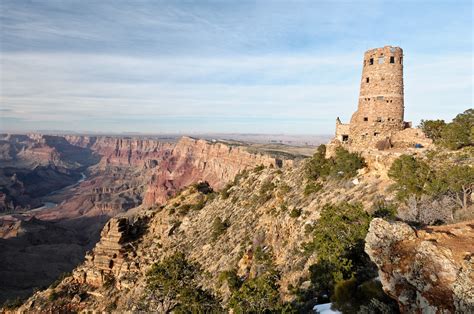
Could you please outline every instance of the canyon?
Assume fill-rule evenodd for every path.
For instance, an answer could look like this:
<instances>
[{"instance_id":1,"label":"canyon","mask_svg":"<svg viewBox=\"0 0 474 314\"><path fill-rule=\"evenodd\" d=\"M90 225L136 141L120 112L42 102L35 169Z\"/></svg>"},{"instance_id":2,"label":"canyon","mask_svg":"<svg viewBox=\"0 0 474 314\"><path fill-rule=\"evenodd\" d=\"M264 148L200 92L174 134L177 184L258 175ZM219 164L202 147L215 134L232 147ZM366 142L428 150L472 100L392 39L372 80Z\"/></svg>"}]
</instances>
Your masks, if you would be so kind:
<instances>
[{"instance_id":1,"label":"canyon","mask_svg":"<svg viewBox=\"0 0 474 314\"><path fill-rule=\"evenodd\" d=\"M184 137L175 141L162 142L156 139L65 135L59 136L34 134L24 135L2 134L0 138L0 244L1 252L0 271L1 275L0 301L30 294L33 288L43 287L48 285L62 274L71 271L84 257L86 251L91 249L99 239L101 229L110 218L133 209L156 207L186 186L204 180L216 189L220 189L241 171L261 164L266 166L283 167L293 161L256 152L250 152L243 144L215 142Z\"/></svg>"},{"instance_id":2,"label":"canyon","mask_svg":"<svg viewBox=\"0 0 474 314\"><path fill-rule=\"evenodd\" d=\"M143 138L67 136L52 140L38 135L16 138L16 147L2 150L5 164L32 171L38 167L53 167L70 178L68 185L52 186L35 194L35 181L21 180L25 196L11 193L8 188L1 191L17 205L0 216L0 249L1 295L3 300L30 296L34 288L40 288L31 297L22 300L17 312L145 311L154 310L167 312L149 299L149 271L160 261L181 252L201 269L198 285L218 298L224 308L231 304L235 293L230 283L222 280L224 274L234 271L237 280L250 280L263 274L262 256L271 256L271 264L278 272L278 296L289 304L312 290L314 266L318 261L318 254L307 250L328 204L359 204L368 215L374 215L382 195L384 202L393 202L396 198L388 172L392 163L404 153L426 159L430 149L406 148L402 150L366 150L361 153L365 161L352 177L324 180L313 186L308 178L308 159L301 155L288 153L288 148L261 150L244 142L200 140L186 137L166 142ZM373 218L365 242L367 257L367 282L376 285L395 301L402 312L433 311L440 309L447 313L471 311L473 304L472 290L472 220L444 226L414 227L404 222ZM452 154L449 160L459 160L469 165L474 158L470 150ZM302 301L306 312L314 305L315 296L311 301ZM20 176L3 177L4 182L18 182ZM31 209L42 204L49 206Z\"/></svg>"}]
</instances>

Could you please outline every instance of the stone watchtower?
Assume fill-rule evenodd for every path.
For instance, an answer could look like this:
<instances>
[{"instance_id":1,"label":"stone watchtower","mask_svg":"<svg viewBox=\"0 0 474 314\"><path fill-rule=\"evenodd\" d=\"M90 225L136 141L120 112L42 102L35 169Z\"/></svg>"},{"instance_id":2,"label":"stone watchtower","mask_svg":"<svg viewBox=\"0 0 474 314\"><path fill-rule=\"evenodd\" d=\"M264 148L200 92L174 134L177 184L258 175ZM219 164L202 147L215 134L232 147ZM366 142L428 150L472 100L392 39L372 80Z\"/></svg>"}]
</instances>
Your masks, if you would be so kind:
<instances>
[{"instance_id":1,"label":"stone watchtower","mask_svg":"<svg viewBox=\"0 0 474 314\"><path fill-rule=\"evenodd\" d=\"M360 91L357 110L352 116L350 124L342 124L338 118L336 122L336 139L343 144L369 146L375 146L378 142L390 140L394 134L406 128L408 124L404 122L404 98L403 75L403 51L400 47L384 46L386 47L373 49L366 51L364 55L362 75L360 87Z\"/></svg>"}]
</instances>

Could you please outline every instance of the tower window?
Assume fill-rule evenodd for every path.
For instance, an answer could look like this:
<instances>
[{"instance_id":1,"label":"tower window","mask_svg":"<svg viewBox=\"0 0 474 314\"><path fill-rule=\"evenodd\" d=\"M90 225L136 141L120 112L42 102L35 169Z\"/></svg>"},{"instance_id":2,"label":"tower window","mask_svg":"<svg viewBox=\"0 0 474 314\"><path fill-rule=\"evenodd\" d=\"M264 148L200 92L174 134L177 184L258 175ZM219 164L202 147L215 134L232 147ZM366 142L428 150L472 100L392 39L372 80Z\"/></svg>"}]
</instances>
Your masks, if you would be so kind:
<instances>
[{"instance_id":1,"label":"tower window","mask_svg":"<svg viewBox=\"0 0 474 314\"><path fill-rule=\"evenodd\" d=\"M379 57L378 60L378 64L383 64L384 62L384 57Z\"/></svg>"},{"instance_id":2,"label":"tower window","mask_svg":"<svg viewBox=\"0 0 474 314\"><path fill-rule=\"evenodd\" d=\"M390 57L390 62L391 64L395 63L395 57L393 56Z\"/></svg>"},{"instance_id":3,"label":"tower window","mask_svg":"<svg viewBox=\"0 0 474 314\"><path fill-rule=\"evenodd\" d=\"M379 134L379 132L374 132L374 136L378 136Z\"/></svg>"},{"instance_id":4,"label":"tower window","mask_svg":"<svg viewBox=\"0 0 474 314\"><path fill-rule=\"evenodd\" d=\"M374 63L374 59L372 58L370 58L369 63L371 65L375 64Z\"/></svg>"},{"instance_id":5,"label":"tower window","mask_svg":"<svg viewBox=\"0 0 474 314\"><path fill-rule=\"evenodd\" d=\"M343 133L342 137L342 141L345 142L347 142L349 140L349 136L348 135L344 135Z\"/></svg>"},{"instance_id":6,"label":"tower window","mask_svg":"<svg viewBox=\"0 0 474 314\"><path fill-rule=\"evenodd\" d=\"M369 77L366 78L366 83L369 83Z\"/></svg>"},{"instance_id":7,"label":"tower window","mask_svg":"<svg viewBox=\"0 0 474 314\"><path fill-rule=\"evenodd\" d=\"M368 121L368 117L364 117L363 119L364 121Z\"/></svg>"},{"instance_id":8,"label":"tower window","mask_svg":"<svg viewBox=\"0 0 474 314\"><path fill-rule=\"evenodd\" d=\"M404 58L400 57L400 64L403 64L403 59Z\"/></svg>"}]
</instances>

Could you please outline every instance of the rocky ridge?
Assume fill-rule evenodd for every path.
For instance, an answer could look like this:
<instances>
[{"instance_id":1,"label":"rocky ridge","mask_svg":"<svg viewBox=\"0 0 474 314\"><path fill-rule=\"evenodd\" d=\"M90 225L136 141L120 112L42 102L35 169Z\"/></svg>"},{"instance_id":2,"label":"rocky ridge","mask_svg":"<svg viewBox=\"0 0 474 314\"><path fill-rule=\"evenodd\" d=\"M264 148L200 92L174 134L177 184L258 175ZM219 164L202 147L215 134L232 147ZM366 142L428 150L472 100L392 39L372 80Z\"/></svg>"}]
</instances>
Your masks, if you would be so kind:
<instances>
[{"instance_id":1,"label":"rocky ridge","mask_svg":"<svg viewBox=\"0 0 474 314\"><path fill-rule=\"evenodd\" d=\"M122 310L140 310L140 301L146 287L146 273L153 263L177 251L185 252L188 258L199 263L206 274L201 283L206 288L223 297L224 303L230 296L229 288L218 279L221 272L235 268L241 277L254 276L258 271L254 264L254 253L258 248L271 252L276 266L281 273L281 292L284 299L288 300L292 298L291 286L308 285L309 266L314 264L316 256L304 254L303 244L311 239L311 229L318 219L323 204L341 199L341 195L346 195L348 200L356 197L369 206L374 201L374 197L385 189L380 180L368 173L359 175L357 184L351 183L329 182L322 191L305 196L301 179L304 175L304 163L281 169L272 166L260 167L240 173L231 185L224 189L228 192L221 194L200 192L196 186L191 186L169 200L164 205L136 210L137 216L125 216L113 218L103 230L99 244L87 254L86 261L74 270L73 274L55 288L38 293L26 303L22 309L58 310L76 295L81 295L82 299L73 306L72 310L105 310L114 308ZM216 216L229 223L227 229L216 240L212 226ZM56 302L47 302L49 295L57 292L64 295ZM291 215L292 210L300 210L300 216Z\"/></svg>"}]
</instances>

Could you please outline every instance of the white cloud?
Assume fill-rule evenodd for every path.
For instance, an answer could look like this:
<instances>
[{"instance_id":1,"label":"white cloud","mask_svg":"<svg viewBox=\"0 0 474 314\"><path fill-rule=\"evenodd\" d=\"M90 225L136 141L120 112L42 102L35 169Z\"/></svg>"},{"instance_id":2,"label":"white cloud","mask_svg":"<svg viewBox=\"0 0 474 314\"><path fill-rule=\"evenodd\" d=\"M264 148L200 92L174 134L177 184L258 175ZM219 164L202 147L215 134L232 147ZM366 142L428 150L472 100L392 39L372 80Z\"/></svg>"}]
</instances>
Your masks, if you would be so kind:
<instances>
[{"instance_id":1,"label":"white cloud","mask_svg":"<svg viewBox=\"0 0 474 314\"><path fill-rule=\"evenodd\" d=\"M321 119L327 121L313 129L324 133L331 132L333 121L337 115L346 121L356 108L360 69L360 57L351 53L329 56L307 56L272 55L255 57L183 58L136 58L124 56L81 54L47 54L4 53L1 57L2 74L0 95L1 99L2 117L22 119L31 123L89 120L93 125L94 120L109 119L154 119L188 117L308 119L314 117L315 123ZM407 119L416 120L426 117L427 109L448 106L450 116L462 110L472 94L472 70L464 66L471 60L469 55L456 55L440 58L419 55L409 57L405 64ZM450 99L449 105L443 102Z\"/></svg>"}]
</instances>

